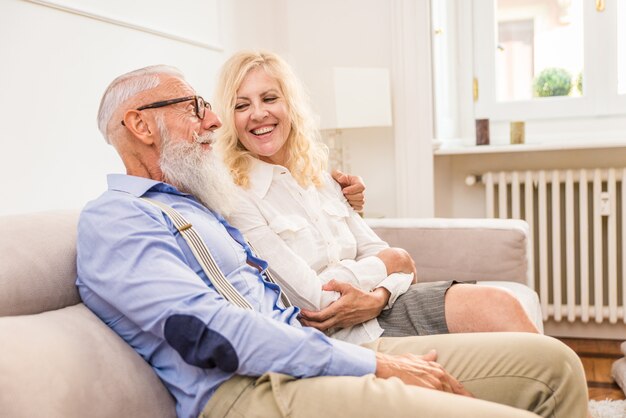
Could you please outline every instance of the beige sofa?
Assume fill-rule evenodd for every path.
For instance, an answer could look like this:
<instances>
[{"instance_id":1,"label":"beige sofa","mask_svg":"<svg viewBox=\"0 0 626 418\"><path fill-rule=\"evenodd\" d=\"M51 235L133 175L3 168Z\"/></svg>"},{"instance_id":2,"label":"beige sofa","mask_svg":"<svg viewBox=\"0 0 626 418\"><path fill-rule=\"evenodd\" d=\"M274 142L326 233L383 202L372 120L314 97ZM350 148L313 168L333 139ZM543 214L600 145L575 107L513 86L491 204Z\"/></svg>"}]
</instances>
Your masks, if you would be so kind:
<instances>
[{"instance_id":1,"label":"beige sofa","mask_svg":"<svg viewBox=\"0 0 626 418\"><path fill-rule=\"evenodd\" d=\"M78 212L45 212L0 217L0 415L13 418L42 416L47 418L110 417L174 417L175 412L173 399L145 361L82 304L74 284L76 272L75 245ZM525 283L527 267L527 245L525 223L512 221L488 221L489 227L473 221L411 220L370 221L381 235L392 244L409 249L415 257L421 280L435 280L444 278L506 280Z\"/></svg>"}]
</instances>

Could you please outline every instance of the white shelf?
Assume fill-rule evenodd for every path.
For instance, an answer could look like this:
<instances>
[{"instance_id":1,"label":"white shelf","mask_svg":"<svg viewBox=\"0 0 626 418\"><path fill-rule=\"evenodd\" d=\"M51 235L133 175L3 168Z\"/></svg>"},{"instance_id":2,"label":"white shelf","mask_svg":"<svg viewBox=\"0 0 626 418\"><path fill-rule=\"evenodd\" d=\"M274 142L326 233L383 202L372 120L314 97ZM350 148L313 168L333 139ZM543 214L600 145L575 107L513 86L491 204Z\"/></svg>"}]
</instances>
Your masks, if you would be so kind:
<instances>
[{"instance_id":1,"label":"white shelf","mask_svg":"<svg viewBox=\"0 0 626 418\"><path fill-rule=\"evenodd\" d=\"M618 140L599 140L579 141L539 143L534 144L500 145L464 146L454 145L448 146L442 145L441 148L434 150L434 156L451 155L493 154L500 153L536 152L551 151L562 151L592 149L621 148L626 148L626 139Z\"/></svg>"}]
</instances>

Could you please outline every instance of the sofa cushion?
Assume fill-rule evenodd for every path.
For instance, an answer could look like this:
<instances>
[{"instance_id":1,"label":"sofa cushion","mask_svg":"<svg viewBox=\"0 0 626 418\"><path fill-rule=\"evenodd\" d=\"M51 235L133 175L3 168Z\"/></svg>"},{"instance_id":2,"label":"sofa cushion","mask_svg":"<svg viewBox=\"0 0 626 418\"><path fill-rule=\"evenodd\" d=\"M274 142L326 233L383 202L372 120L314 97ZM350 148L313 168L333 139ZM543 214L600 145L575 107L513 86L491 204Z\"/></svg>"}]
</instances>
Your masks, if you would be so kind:
<instances>
[{"instance_id":1,"label":"sofa cushion","mask_svg":"<svg viewBox=\"0 0 626 418\"><path fill-rule=\"evenodd\" d=\"M81 303L63 309L32 315L0 318L0 411L2 416L13 417L45 416L50 418L107 417L175 417L174 401L151 368L137 353Z\"/></svg>"},{"instance_id":2,"label":"sofa cushion","mask_svg":"<svg viewBox=\"0 0 626 418\"><path fill-rule=\"evenodd\" d=\"M417 267L419 281L457 280L468 281L474 280L507 281L528 284L528 262L527 255L531 250L528 246L528 225L525 221L506 219L398 219L365 219L378 235L392 246L403 248L412 256Z\"/></svg>"},{"instance_id":3,"label":"sofa cushion","mask_svg":"<svg viewBox=\"0 0 626 418\"><path fill-rule=\"evenodd\" d=\"M75 286L76 272L76 243L78 211L58 211L4 216L0 220L0 316L38 313L73 305L81 301Z\"/></svg>"}]
</instances>

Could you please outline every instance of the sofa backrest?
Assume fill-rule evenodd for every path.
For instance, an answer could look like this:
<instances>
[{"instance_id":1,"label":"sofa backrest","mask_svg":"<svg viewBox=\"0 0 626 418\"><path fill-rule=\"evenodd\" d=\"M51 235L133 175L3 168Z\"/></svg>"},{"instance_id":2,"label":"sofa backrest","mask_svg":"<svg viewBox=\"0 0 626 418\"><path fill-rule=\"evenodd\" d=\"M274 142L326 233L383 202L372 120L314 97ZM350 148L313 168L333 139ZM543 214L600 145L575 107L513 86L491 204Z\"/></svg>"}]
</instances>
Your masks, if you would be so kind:
<instances>
[{"instance_id":1,"label":"sofa backrest","mask_svg":"<svg viewBox=\"0 0 626 418\"><path fill-rule=\"evenodd\" d=\"M529 283L528 255L533 251L530 245L528 224L523 220L503 219L492 219L396 218L385 218L381 219L366 219L367 223L380 237L392 246L403 248L408 251L414 260L417 267L419 281L426 282L453 279L467 281L511 281L525 284Z\"/></svg>"},{"instance_id":2,"label":"sofa backrest","mask_svg":"<svg viewBox=\"0 0 626 418\"><path fill-rule=\"evenodd\" d=\"M0 216L0 316L34 314L77 304L80 300L75 284L76 274L76 241L79 211L56 211L27 214Z\"/></svg>"}]
</instances>

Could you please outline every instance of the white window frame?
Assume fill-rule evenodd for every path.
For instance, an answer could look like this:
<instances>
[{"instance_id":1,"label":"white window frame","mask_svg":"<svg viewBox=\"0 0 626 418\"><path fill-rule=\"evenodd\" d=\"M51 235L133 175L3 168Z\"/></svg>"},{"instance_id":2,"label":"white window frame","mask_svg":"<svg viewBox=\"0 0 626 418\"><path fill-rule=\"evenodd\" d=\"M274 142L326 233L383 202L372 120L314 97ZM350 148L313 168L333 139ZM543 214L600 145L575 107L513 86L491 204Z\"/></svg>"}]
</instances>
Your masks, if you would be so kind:
<instances>
[{"instance_id":1,"label":"white window frame","mask_svg":"<svg viewBox=\"0 0 626 418\"><path fill-rule=\"evenodd\" d=\"M598 13L595 9L595 1L584 0L585 14L584 30L587 35L584 39L584 97L553 97L515 102L497 102L495 94L495 58L494 49L476 47L480 45L496 45L495 0L432 0L434 110L435 140L447 147L465 147L475 145L475 119L489 118L491 122L491 144L508 144L509 121L522 120L526 122L526 139L529 144L545 144L559 142L566 148L573 141L617 141L626 143L626 95L617 95L617 2L626 0L605 0L606 12ZM473 100L473 78L478 80L478 101ZM492 27L491 31L485 31L484 27Z\"/></svg>"},{"instance_id":2,"label":"white window frame","mask_svg":"<svg viewBox=\"0 0 626 418\"><path fill-rule=\"evenodd\" d=\"M472 0L431 0L433 40L433 46L432 50L434 71L433 78L433 89L434 124L437 138L442 139L446 142L468 142L467 138L474 136L474 103L472 97L473 63L472 44Z\"/></svg>"},{"instance_id":3,"label":"white window frame","mask_svg":"<svg viewBox=\"0 0 626 418\"><path fill-rule=\"evenodd\" d=\"M580 97L553 97L529 100L506 102L497 102L496 97L495 51L497 40L497 27L495 19L496 0L473 0L472 12L471 16L473 25L473 71L478 83L478 99L474 103L474 118L488 118L493 121L529 120L540 120L562 118L594 118L622 114L626 113L626 95L617 95L617 0L605 0L606 7L604 12L597 12L594 1L583 0L584 37L584 95ZM615 52L606 54L606 50ZM494 30L484 30L490 27Z\"/></svg>"}]
</instances>

